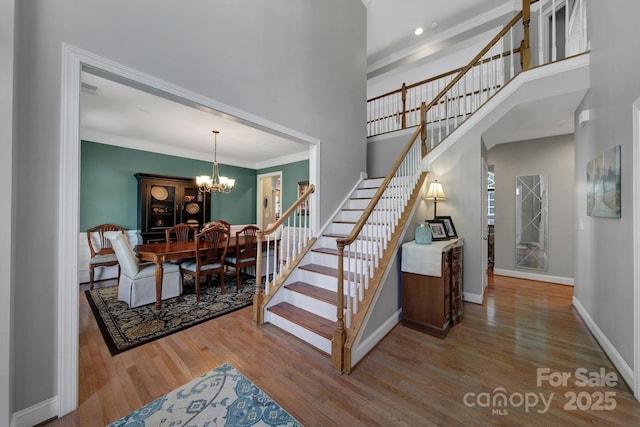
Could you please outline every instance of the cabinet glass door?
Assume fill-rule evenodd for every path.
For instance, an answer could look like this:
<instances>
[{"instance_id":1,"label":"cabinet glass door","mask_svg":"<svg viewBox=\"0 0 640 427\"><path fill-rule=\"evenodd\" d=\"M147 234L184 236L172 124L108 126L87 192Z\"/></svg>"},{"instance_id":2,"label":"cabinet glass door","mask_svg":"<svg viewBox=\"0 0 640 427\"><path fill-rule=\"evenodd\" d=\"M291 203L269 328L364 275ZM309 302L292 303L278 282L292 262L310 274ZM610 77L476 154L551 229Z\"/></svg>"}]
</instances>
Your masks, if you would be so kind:
<instances>
[{"instance_id":1,"label":"cabinet glass door","mask_svg":"<svg viewBox=\"0 0 640 427\"><path fill-rule=\"evenodd\" d=\"M181 205L181 219L183 223L186 223L198 228L202 226L206 217L205 214L206 206L205 202L206 198L204 194L200 193L196 187L185 187Z\"/></svg>"},{"instance_id":2,"label":"cabinet glass door","mask_svg":"<svg viewBox=\"0 0 640 427\"><path fill-rule=\"evenodd\" d=\"M149 220L148 222L149 230L153 230L157 231L165 229L176 224L176 214L175 210L177 190L175 186L156 184L150 184L148 215Z\"/></svg>"}]
</instances>

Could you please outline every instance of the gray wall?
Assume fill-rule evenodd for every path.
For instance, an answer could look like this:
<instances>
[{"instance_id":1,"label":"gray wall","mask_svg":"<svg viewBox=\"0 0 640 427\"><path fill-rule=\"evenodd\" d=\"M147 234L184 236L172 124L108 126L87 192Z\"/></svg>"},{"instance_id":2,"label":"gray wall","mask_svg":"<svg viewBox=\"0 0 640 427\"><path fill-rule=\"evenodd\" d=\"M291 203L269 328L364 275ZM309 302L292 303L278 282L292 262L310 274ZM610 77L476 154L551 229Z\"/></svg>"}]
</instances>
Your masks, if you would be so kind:
<instances>
[{"instance_id":1,"label":"gray wall","mask_svg":"<svg viewBox=\"0 0 640 427\"><path fill-rule=\"evenodd\" d=\"M399 131L388 134L368 138L367 149L367 172L369 177L382 177L386 176L402 151L406 146L416 128L412 128L407 130Z\"/></svg>"},{"instance_id":2,"label":"gray wall","mask_svg":"<svg viewBox=\"0 0 640 427\"><path fill-rule=\"evenodd\" d=\"M577 112L590 108L592 120L583 127L576 126L575 193L576 218L574 222L575 234L575 296L596 324L630 367L634 368L633 351L634 336L633 319L633 227L632 220L634 209L632 195L633 175L632 166L633 150L639 148L633 146L632 104L640 95L640 57L630 52L637 52L637 18L640 14L640 2L632 1L616 2L615 7L609 2L589 1L588 11L589 17L588 23L591 42L591 88ZM617 144L621 145L621 219L591 217L586 215L586 164L596 156ZM581 221L584 225L584 230L578 229Z\"/></svg>"},{"instance_id":3,"label":"gray wall","mask_svg":"<svg viewBox=\"0 0 640 427\"><path fill-rule=\"evenodd\" d=\"M345 195L340 189L349 189L366 167L365 127L366 85L366 9L360 0L288 1L232 0L179 2L164 0L93 0L27 0L16 3L15 146L17 151L16 180L21 183L19 193L15 193L16 230L23 230L16 240L12 268L20 272L19 283L10 282L15 295L12 357L15 376L21 380L13 386L12 413L56 396L57 290L57 240L78 237L57 235L60 165L61 46L64 42L215 100L311 136L321 141L319 153L320 177L317 183L321 223L325 222Z\"/></svg>"},{"instance_id":4,"label":"gray wall","mask_svg":"<svg viewBox=\"0 0 640 427\"><path fill-rule=\"evenodd\" d=\"M515 259L515 181L517 175L546 175L548 180L548 206L549 210L548 251L548 271L524 269L522 271L545 275L573 278L574 240L574 203L573 199L574 187L574 136L566 135L496 145L488 151L488 163L494 165L496 178L495 197L495 269L517 270Z\"/></svg>"},{"instance_id":5,"label":"gray wall","mask_svg":"<svg viewBox=\"0 0 640 427\"><path fill-rule=\"evenodd\" d=\"M13 276L12 262L14 253L15 207L16 194L14 180L15 173L14 164L15 151L13 141L14 120L13 107L14 55L14 20L15 0L0 1L0 178L8 192L9 200L5 200L5 208L0 211L0 222L6 226L0 244L0 342L4 343L0 352L0 425L10 425L12 384L14 379L10 356L12 347L13 333L11 327L13 315L13 294L12 290Z\"/></svg>"},{"instance_id":6,"label":"gray wall","mask_svg":"<svg viewBox=\"0 0 640 427\"><path fill-rule=\"evenodd\" d=\"M482 261L482 245L485 241L483 237L486 226L482 224L482 216L479 208L483 194L482 183L486 186L486 177L483 177L482 168L483 148L479 134L473 130L464 135L442 154L430 163L430 172L428 183L436 179L442 183L444 191L447 197L446 201L439 202L437 206L437 214L451 216L458 236L464 239L463 260L463 298L472 293L475 300L481 299L483 292L483 280L486 268ZM427 218L433 218L433 203L427 202Z\"/></svg>"}]
</instances>

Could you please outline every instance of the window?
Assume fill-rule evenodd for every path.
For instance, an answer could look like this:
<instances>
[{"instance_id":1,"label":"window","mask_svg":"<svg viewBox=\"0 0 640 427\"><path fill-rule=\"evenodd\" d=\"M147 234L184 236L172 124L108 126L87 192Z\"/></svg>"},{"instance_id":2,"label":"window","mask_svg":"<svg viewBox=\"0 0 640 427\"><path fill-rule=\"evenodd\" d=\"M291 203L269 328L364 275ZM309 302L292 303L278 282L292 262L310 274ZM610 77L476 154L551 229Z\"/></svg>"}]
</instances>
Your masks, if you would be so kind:
<instances>
[{"instance_id":1,"label":"window","mask_svg":"<svg viewBox=\"0 0 640 427\"><path fill-rule=\"evenodd\" d=\"M487 221L488 225L494 225L495 209L495 173L489 170L487 181L487 195L488 199L487 204Z\"/></svg>"}]
</instances>

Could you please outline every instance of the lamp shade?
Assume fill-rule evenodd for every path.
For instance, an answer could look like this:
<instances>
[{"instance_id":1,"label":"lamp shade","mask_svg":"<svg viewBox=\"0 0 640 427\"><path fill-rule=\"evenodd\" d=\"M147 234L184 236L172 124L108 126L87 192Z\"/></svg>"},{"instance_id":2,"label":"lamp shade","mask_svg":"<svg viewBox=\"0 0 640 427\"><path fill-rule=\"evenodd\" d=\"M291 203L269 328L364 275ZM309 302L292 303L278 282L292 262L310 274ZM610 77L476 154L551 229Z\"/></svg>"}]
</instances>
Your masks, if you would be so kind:
<instances>
[{"instance_id":1,"label":"lamp shade","mask_svg":"<svg viewBox=\"0 0 640 427\"><path fill-rule=\"evenodd\" d=\"M443 190L443 185L436 180L434 182L430 183L425 199L430 200L446 200L446 196Z\"/></svg>"}]
</instances>

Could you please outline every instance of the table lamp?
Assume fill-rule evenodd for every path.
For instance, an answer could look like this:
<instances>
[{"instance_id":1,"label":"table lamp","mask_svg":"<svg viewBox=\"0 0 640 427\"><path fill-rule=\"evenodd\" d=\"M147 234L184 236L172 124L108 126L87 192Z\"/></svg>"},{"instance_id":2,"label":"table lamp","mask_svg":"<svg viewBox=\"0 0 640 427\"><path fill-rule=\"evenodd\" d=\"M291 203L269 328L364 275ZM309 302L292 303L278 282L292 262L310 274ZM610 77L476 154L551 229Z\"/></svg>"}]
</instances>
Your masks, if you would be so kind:
<instances>
[{"instance_id":1,"label":"table lamp","mask_svg":"<svg viewBox=\"0 0 640 427\"><path fill-rule=\"evenodd\" d=\"M434 203L434 220L436 216L437 201L446 200L446 196L443 190L442 184L435 180L430 184L425 197L426 200L432 200Z\"/></svg>"}]
</instances>

